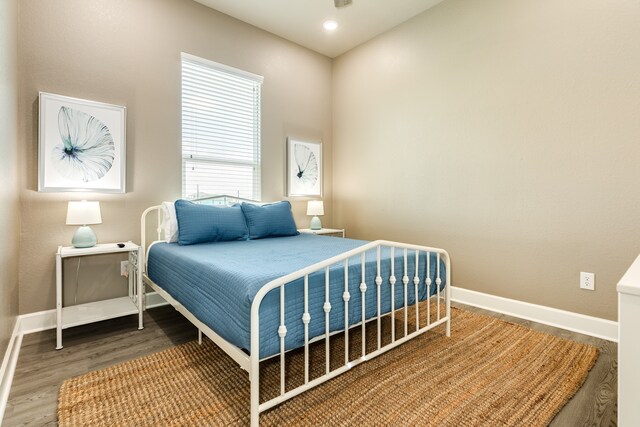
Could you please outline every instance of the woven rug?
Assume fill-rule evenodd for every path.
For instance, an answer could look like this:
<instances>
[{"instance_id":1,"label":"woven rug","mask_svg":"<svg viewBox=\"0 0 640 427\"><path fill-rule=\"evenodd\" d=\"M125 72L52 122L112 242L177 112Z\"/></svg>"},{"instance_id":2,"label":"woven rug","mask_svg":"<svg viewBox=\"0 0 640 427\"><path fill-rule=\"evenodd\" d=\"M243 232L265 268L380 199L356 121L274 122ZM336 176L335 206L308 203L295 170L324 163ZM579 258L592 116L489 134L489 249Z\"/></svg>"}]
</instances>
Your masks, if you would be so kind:
<instances>
[{"instance_id":1,"label":"woven rug","mask_svg":"<svg viewBox=\"0 0 640 427\"><path fill-rule=\"evenodd\" d=\"M262 426L347 425L372 426L390 425L397 426L546 426L580 387L599 355L596 348L539 332L490 317L452 308L452 337L446 339L442 326L430 331L381 356L359 366L262 414L259 419ZM65 381L61 387L58 405L59 426L249 426L249 376L208 339L201 345L193 342ZM279 384L279 361L264 361L261 367L261 399L278 394ZM295 350L286 357L287 390L303 381L303 353ZM325 370L324 341L313 344L311 353L312 379ZM331 339L332 367L344 362L344 340L340 335ZM361 349L360 334L354 330L349 337L351 359L359 358ZM367 344L375 344L375 322L367 330ZM396 333L401 337L405 330L400 315L396 318ZM391 321L387 318L382 328L388 336Z\"/></svg>"}]
</instances>

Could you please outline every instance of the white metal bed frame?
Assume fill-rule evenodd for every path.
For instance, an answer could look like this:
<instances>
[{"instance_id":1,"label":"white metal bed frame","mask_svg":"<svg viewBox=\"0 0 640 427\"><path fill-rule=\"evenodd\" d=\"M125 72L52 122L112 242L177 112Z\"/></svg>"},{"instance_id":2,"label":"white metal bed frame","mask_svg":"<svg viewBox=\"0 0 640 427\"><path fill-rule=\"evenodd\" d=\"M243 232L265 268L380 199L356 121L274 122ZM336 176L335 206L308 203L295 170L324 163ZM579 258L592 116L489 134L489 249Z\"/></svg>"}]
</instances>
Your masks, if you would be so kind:
<instances>
[{"instance_id":1,"label":"white metal bed frame","mask_svg":"<svg viewBox=\"0 0 640 427\"><path fill-rule=\"evenodd\" d=\"M251 349L249 355L220 336L212 329L198 319L168 293L150 279L147 273L148 252L153 245L162 241L163 231L161 226L163 218L161 206L153 206L144 211L141 218L142 260L143 280L148 285L198 328L200 340L202 332L249 373L251 387L250 418L252 427L259 427L259 414L299 394L335 377L368 360L376 357L442 324L446 324L446 337L450 336L451 313L450 308L450 292L451 274L450 257L444 249L380 240L371 242L274 280L263 286L256 295L251 307L250 340ZM280 341L280 395L262 403L259 402L259 372L261 360L259 356L260 340L259 313L262 300L272 290L278 288L280 293L280 325L277 331ZM287 391L285 385L285 337L287 333L285 322L285 285L299 279L304 279L304 313L301 320L304 325L304 384ZM362 318L365 318L365 294L370 286L365 281L365 252L376 249L377 255L377 271L375 282L377 289L377 317L355 325L347 323L350 297L348 283L349 259L360 255L362 277L359 289L362 294ZM325 316L325 334L309 338L309 324L311 320L308 307L309 275L325 270L325 301L323 305ZM329 301L329 267L339 263L344 263L344 289L343 296L345 316L344 328L330 333L329 315L331 308ZM408 327L407 287L411 281L414 285L414 295L418 295L419 286L427 286L427 318L425 326L420 327L418 304L418 297L415 303L416 330L409 334ZM387 282L391 289L391 313L380 314L380 288L383 284L383 279L380 275L381 251L382 246L391 248L391 274ZM309 381L309 343L325 339L326 362L325 374ZM391 341L383 346L381 340L381 318L404 309L404 335L396 340L395 321L391 321ZM344 366L330 370L330 336L344 332L345 348ZM396 277L395 250L403 250L404 260L401 281L404 292L404 305L396 308L394 296L397 281ZM349 361L349 329L361 327L362 344L361 357ZM146 240L147 214L157 211L157 239L147 246ZM375 351L366 353L366 327L377 319L377 346ZM415 266L419 266L421 252L426 254L426 278L421 278L418 274L419 268L414 268L413 279L407 268L408 256L415 256ZM432 282L430 274L434 267L436 271L436 294L428 295ZM431 321L430 306L432 298L436 298L436 321ZM441 292L441 258L446 266L444 291ZM430 265L431 252L437 255L436 267ZM445 316L441 316L441 300L444 300ZM233 200L244 200L231 196L218 196Z\"/></svg>"}]
</instances>

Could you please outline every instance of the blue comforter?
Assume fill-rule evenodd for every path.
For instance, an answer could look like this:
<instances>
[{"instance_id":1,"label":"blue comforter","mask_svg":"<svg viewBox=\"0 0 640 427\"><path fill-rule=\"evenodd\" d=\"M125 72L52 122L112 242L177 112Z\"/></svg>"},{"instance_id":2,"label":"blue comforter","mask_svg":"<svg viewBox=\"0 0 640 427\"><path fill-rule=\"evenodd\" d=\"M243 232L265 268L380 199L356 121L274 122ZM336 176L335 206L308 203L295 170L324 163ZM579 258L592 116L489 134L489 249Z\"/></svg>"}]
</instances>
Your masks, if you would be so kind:
<instances>
[{"instance_id":1,"label":"blue comforter","mask_svg":"<svg viewBox=\"0 0 640 427\"><path fill-rule=\"evenodd\" d=\"M200 320L225 339L240 348L250 350L250 321L251 305L259 289L272 280L368 243L358 240L301 234L297 236L241 241L207 243L188 246L164 243L155 244L149 251L148 270L149 278L170 294ZM274 289L265 296L260 308L260 358L272 356L281 350L278 333L280 310L279 290ZM303 279L285 285L285 323L288 330L285 341L287 350L304 345L304 326L301 320L304 309ZM325 330L325 318L323 307L325 300L325 280L324 270L309 277L309 338L323 334ZM344 262L330 268L330 331L344 329ZM349 324L361 322L361 254L349 260L348 288L351 296L349 302ZM366 304L366 319L377 316L376 253L372 249L365 256ZM388 313L391 308L391 288L389 281L391 266L390 248L383 248L381 268L381 313ZM395 308L404 306L404 287L402 281L404 273L404 252L396 249L395 262ZM408 305L415 302L413 279L415 272L415 251L408 252ZM426 257L423 251L419 260L419 275L421 282L418 293L420 301L426 298L425 274L426 268ZM436 253L430 253L431 294L436 293ZM440 274L444 288L446 273L442 260Z\"/></svg>"}]
</instances>

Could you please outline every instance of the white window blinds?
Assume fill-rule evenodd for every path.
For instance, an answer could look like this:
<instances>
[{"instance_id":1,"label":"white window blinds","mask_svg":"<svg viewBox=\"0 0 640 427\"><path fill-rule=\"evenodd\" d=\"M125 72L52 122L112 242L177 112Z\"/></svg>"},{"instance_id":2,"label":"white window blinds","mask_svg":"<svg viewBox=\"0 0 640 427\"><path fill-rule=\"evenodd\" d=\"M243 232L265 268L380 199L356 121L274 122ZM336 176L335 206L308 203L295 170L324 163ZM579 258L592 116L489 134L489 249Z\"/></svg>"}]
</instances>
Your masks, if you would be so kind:
<instances>
[{"instance_id":1,"label":"white window blinds","mask_svg":"<svg viewBox=\"0 0 640 427\"><path fill-rule=\"evenodd\" d=\"M260 101L262 77L240 70L183 53L182 58L182 152L183 174L183 197L189 199L225 194L249 199L260 200L261 194L260 141Z\"/></svg>"}]
</instances>

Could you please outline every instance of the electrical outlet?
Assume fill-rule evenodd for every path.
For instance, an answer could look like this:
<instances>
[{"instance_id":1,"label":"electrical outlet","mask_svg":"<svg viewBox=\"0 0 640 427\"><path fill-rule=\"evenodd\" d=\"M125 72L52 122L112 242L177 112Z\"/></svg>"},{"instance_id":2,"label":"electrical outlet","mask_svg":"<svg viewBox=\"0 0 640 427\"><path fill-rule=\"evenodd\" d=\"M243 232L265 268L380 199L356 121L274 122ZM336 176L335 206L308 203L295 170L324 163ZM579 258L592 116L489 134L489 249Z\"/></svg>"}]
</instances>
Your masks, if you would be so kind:
<instances>
[{"instance_id":1,"label":"electrical outlet","mask_svg":"<svg viewBox=\"0 0 640 427\"><path fill-rule=\"evenodd\" d=\"M580 288L582 289L591 290L595 290L595 277L594 273L582 272L580 274Z\"/></svg>"},{"instance_id":2,"label":"electrical outlet","mask_svg":"<svg viewBox=\"0 0 640 427\"><path fill-rule=\"evenodd\" d=\"M121 276L128 277L129 275L129 261L121 261Z\"/></svg>"}]
</instances>

